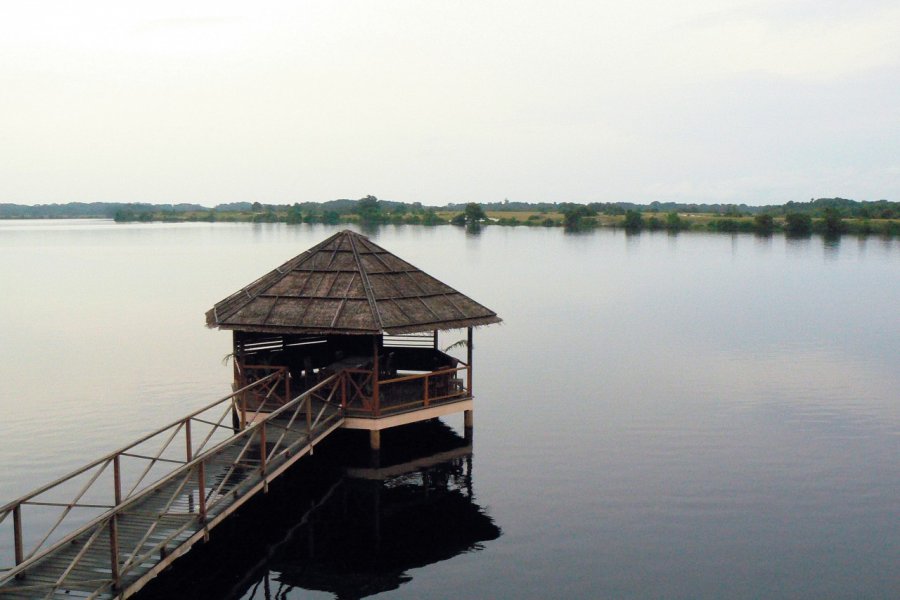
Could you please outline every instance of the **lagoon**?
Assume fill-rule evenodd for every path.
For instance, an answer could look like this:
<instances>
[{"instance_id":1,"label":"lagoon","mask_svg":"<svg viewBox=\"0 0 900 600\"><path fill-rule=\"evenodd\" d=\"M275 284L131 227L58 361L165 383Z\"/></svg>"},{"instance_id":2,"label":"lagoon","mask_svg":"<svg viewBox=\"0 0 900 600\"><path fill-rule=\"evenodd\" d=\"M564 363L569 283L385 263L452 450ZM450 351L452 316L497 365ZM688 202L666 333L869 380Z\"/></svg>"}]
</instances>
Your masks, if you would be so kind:
<instances>
[{"instance_id":1,"label":"lagoon","mask_svg":"<svg viewBox=\"0 0 900 600\"><path fill-rule=\"evenodd\" d=\"M693 233L628 235L615 229L568 235L558 229L488 228L475 235L453 227L386 226L366 233L384 247L498 312L505 324L476 331L473 501L502 533L454 556L409 569L403 582L379 596L398 598L518 597L636 598L891 597L900 594L900 368L900 241L875 237L832 240ZM118 225L108 221L0 221L0 279L3 283L0 355L0 501L6 501L228 392L230 335L204 328L204 312L230 292L338 230L324 225L163 223ZM261 576L277 581L287 571L276 559ZM261 587L239 590L236 597L261 598ZM319 597L295 585L286 598ZM0 552L9 552L8 539L0 539Z\"/></svg>"}]
</instances>

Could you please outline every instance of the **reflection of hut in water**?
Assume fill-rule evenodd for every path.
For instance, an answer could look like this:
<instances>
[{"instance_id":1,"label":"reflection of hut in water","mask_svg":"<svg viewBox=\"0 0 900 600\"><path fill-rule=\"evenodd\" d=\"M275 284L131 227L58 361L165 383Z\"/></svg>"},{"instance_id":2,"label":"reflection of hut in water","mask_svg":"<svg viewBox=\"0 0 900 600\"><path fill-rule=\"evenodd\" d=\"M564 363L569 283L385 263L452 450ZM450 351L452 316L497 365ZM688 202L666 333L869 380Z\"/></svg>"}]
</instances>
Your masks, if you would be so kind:
<instances>
[{"instance_id":1,"label":"reflection of hut in water","mask_svg":"<svg viewBox=\"0 0 900 600\"><path fill-rule=\"evenodd\" d=\"M352 231L342 231L294 258L214 306L207 314L207 326L233 330L235 389L276 370L287 374L285 386L267 391L267 411L323 381L333 381L327 397L341 405L347 428L369 430L372 448L380 448L380 430L463 411L467 427L472 425L472 328L502 321L495 313ZM467 358L465 362L439 350L438 331L467 329ZM260 399L245 399L255 411Z\"/></svg>"},{"instance_id":2,"label":"reflection of hut in water","mask_svg":"<svg viewBox=\"0 0 900 600\"><path fill-rule=\"evenodd\" d=\"M472 446L439 419L387 430L379 467L369 466L372 457L365 440L341 431L323 442L324 451L298 466L298 472L279 480L266 495L257 497L242 509L241 517L216 530L210 541L184 557L140 593L139 598L150 600L186 597L202 600L291 598L291 589L326 591L340 598L358 598L397 588L412 578L410 571L480 549L483 543L500 537L501 531L474 501Z\"/></svg>"},{"instance_id":3,"label":"reflection of hut in water","mask_svg":"<svg viewBox=\"0 0 900 600\"><path fill-rule=\"evenodd\" d=\"M297 535L289 547L281 549L271 567L276 572L281 592L287 586L333 593L338 598L359 598L394 589L412 579L407 571L452 558L460 553L481 549L481 543L498 538L501 531L473 500L471 447L439 421L418 425L405 439L392 440L385 448L407 448L423 440L431 440L433 453L429 455L384 457L380 467L349 467L340 491L331 500L313 512L304 532Z\"/></svg>"}]
</instances>

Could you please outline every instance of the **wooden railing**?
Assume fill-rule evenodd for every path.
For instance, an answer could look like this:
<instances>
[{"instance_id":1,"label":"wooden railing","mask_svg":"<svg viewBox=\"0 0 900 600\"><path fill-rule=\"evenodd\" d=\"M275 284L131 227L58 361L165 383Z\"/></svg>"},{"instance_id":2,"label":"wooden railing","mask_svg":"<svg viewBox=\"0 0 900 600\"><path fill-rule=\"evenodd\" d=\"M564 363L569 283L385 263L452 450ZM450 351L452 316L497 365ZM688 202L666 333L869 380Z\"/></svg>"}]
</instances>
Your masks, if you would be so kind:
<instances>
[{"instance_id":1,"label":"wooden railing","mask_svg":"<svg viewBox=\"0 0 900 600\"><path fill-rule=\"evenodd\" d=\"M468 365L398 376L375 382L372 370L352 368L339 371L333 384L319 388L314 397L322 400L339 404L346 415L378 417L387 414L428 407L434 404L467 397L469 393L467 386L467 377Z\"/></svg>"},{"instance_id":2,"label":"wooden railing","mask_svg":"<svg viewBox=\"0 0 900 600\"><path fill-rule=\"evenodd\" d=\"M341 377L334 375L287 402L273 400L282 384L288 389L288 371L282 368L192 413L62 477L0 507L0 535L12 541L11 564L0 569L0 597L6 591L3 584L23 576L46 556L78 540L78 552L54 582L35 582L32 587L42 595L62 588L73 569L98 546L97 539L108 539L108 579L98 575L97 585L115 590L132 571L140 571L154 553L161 554L183 542L184 531L208 524L208 516L227 513L229 499L237 498L241 482L249 482L248 469L257 471L267 486L266 470L284 463L318 434L342 419L340 405L331 402ZM120 547L119 520L126 516L149 516L140 510L142 501L156 493L152 522L136 541L132 534L126 547ZM155 535L163 518L182 517L176 529L166 526L166 536ZM260 400L255 407L240 406L238 400L251 392ZM236 410L244 427L236 431L229 419ZM210 478L210 468L215 469L215 476Z\"/></svg>"},{"instance_id":3,"label":"wooden railing","mask_svg":"<svg viewBox=\"0 0 900 600\"><path fill-rule=\"evenodd\" d=\"M433 404L466 397L468 393L465 382L465 375L468 370L468 366L463 366L402 376L378 381L377 385L379 402L375 406L376 417L388 413L404 411L419 408L426 408ZM421 382L421 388L420 395L415 393L413 398L409 399L409 384L416 384ZM401 386L407 389L399 392L400 384L408 384Z\"/></svg>"}]
</instances>

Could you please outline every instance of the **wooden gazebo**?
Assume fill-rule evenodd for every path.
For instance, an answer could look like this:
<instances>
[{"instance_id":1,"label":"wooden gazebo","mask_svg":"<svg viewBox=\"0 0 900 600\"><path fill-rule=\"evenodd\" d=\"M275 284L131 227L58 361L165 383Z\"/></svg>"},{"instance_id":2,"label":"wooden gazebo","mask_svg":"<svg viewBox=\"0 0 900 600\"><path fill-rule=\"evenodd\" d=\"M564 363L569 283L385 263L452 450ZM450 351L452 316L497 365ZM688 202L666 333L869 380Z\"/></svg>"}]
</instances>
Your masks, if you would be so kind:
<instances>
[{"instance_id":1,"label":"wooden gazebo","mask_svg":"<svg viewBox=\"0 0 900 600\"><path fill-rule=\"evenodd\" d=\"M340 403L345 416L344 427L370 430L372 447L379 448L381 429L464 411L466 427L472 426L472 328L501 322L496 313L373 243L363 235L345 229L280 266L220 302L206 314L207 326L232 330L236 390L276 370L284 371L284 386L269 392L270 407L282 403L340 373L340 392L330 396ZM467 329L467 360L463 362L440 350L438 343L439 330Z\"/></svg>"}]
</instances>

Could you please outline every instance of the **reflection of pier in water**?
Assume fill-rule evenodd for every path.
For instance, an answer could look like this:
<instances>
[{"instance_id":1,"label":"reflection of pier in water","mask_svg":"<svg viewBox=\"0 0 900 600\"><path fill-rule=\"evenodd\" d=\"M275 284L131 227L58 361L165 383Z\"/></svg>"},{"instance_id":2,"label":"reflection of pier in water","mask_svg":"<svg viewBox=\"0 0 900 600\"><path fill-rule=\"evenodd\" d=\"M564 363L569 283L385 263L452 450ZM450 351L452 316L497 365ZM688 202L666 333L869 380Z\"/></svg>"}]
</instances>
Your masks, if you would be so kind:
<instances>
[{"instance_id":1,"label":"reflection of pier in water","mask_svg":"<svg viewBox=\"0 0 900 600\"><path fill-rule=\"evenodd\" d=\"M413 578L407 572L481 548L481 543L500 537L500 530L473 500L472 445L438 420L384 433L392 435L376 466L369 463L373 459L362 439L349 433L333 441L335 447L316 455L324 460L339 454L345 459L327 466L328 475L318 474L318 497L307 498L307 511L297 511L266 523L265 541L248 539L261 536L256 529L262 516L248 515L246 527L254 530L230 534L247 540L245 546L254 548L225 570L219 569L219 581L196 581L196 566L187 564L181 573L178 566L147 589L147 598L188 597L265 599L289 597L294 588L332 593L337 598L359 598L395 589ZM269 504L295 503L294 491L274 491L250 510L271 515ZM222 560L213 543L208 556L200 560L218 563ZM223 589L223 576L230 580L229 589ZM225 539L220 547L224 550L229 546Z\"/></svg>"}]
</instances>

